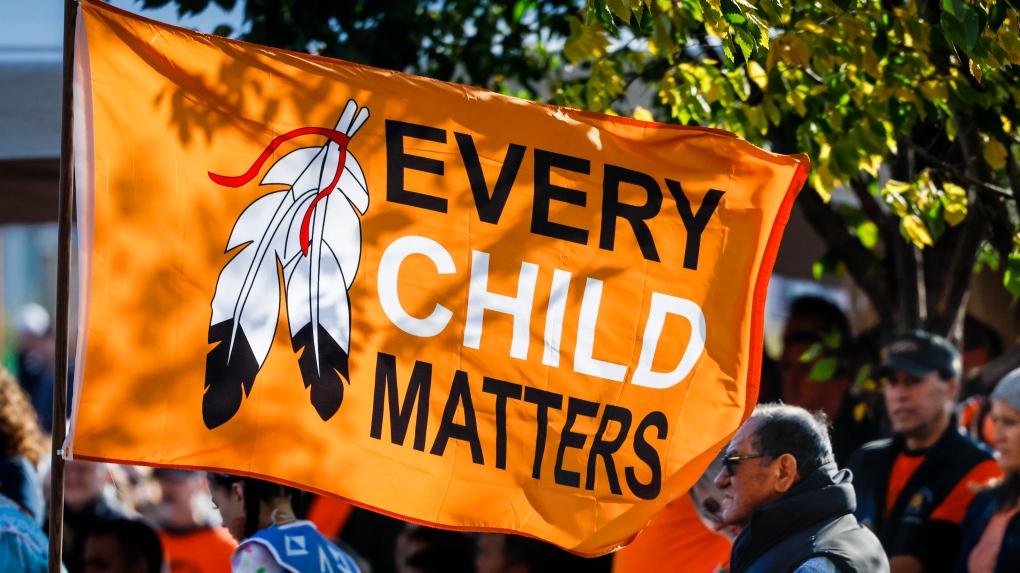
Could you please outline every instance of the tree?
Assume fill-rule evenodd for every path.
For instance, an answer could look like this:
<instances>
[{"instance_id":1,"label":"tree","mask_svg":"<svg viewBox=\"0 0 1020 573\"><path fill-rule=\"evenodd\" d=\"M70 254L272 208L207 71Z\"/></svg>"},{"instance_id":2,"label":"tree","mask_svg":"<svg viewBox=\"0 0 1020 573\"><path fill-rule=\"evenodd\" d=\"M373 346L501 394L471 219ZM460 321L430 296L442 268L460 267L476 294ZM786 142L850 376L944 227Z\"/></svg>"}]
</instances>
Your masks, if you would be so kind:
<instances>
[{"instance_id":1,"label":"tree","mask_svg":"<svg viewBox=\"0 0 1020 573\"><path fill-rule=\"evenodd\" d=\"M559 67L560 55L549 50L548 45L561 45L571 31L569 15L578 11L577 0L440 0L428 1L388 0L358 0L342 2L310 2L306 0L244 0L244 19L249 29L240 34L241 39L258 44L333 57L383 68L409 72L438 79L481 86L505 93L515 86L515 94L530 98L539 91L536 83L547 80L549 68ZM181 16L200 13L214 2L226 10L232 10L237 0L142 0L142 8L157 8L173 3ZM215 33L229 36L235 32L223 25Z\"/></svg>"},{"instance_id":2,"label":"tree","mask_svg":"<svg viewBox=\"0 0 1020 573\"><path fill-rule=\"evenodd\" d=\"M806 216L830 249L821 266L829 269L841 263L874 304L887 328L923 328L957 338L975 265L1004 266L1006 286L1015 296L1020 294L1020 243L1017 239L1016 197L1020 196L1020 170L1017 166L1020 118L1020 38L1017 0L799 1L783 4L776 0L684 0L678 3L655 0L590 0L584 21L576 20L563 54L592 71L582 80L562 84L554 99L559 104L597 108L618 100L627 83L638 80L658 84L660 113L676 121L721 127L779 152L808 152L812 161L811 191L801 193ZM845 187L856 199L855 205L829 203L834 188Z\"/></svg>"},{"instance_id":3,"label":"tree","mask_svg":"<svg viewBox=\"0 0 1020 573\"><path fill-rule=\"evenodd\" d=\"M821 271L844 267L874 304L887 329L921 327L957 338L975 265L1004 268L1006 288L1020 296L1020 245L1016 201L1020 193L1020 15L1020 0L798 0L784 4L779 0L539 0L475 0L311 2L296 0L247 0L245 40L482 86L524 97L538 98L542 81L557 80L548 97L552 103L607 113L631 113L640 118L723 128L780 153L806 152L812 159L811 189L801 194L801 207L830 250L815 267ZM625 109L626 89L636 81L659 88L648 108ZM142 0L147 8L175 1L181 14L203 11L211 0ZM836 189L845 189L856 201L829 201ZM550 74L564 62L571 63L571 74ZM236 0L214 0L229 10Z\"/></svg>"}]
</instances>

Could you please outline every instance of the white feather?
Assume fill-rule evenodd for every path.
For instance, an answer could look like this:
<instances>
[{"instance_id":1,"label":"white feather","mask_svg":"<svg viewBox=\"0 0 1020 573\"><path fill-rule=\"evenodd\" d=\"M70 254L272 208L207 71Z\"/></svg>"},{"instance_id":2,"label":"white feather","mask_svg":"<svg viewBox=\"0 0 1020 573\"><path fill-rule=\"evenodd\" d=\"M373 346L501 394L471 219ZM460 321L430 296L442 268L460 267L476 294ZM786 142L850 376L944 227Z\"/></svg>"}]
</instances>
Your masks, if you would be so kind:
<instances>
[{"instance_id":1,"label":"white feather","mask_svg":"<svg viewBox=\"0 0 1020 573\"><path fill-rule=\"evenodd\" d=\"M359 163L353 154L348 151L345 162L344 171L338 183L338 188L363 215L366 212L369 205L369 196L365 176Z\"/></svg>"},{"instance_id":2,"label":"white feather","mask_svg":"<svg viewBox=\"0 0 1020 573\"><path fill-rule=\"evenodd\" d=\"M356 133L367 120L370 114L368 108L362 108L358 114L354 121L345 133L350 137L353 137Z\"/></svg>"},{"instance_id":3,"label":"white feather","mask_svg":"<svg viewBox=\"0 0 1020 573\"><path fill-rule=\"evenodd\" d=\"M276 184L293 185L321 151L322 147L304 147L290 152L275 162L263 178L260 185L272 185Z\"/></svg>"},{"instance_id":4,"label":"white feather","mask_svg":"<svg viewBox=\"0 0 1020 573\"><path fill-rule=\"evenodd\" d=\"M337 259L344 278L345 287L349 289L358 269L360 259L361 249L350 248L351 245L361 245L361 233L359 217L352 206L343 195L330 195L325 201L325 217L323 229L323 240L331 249Z\"/></svg>"},{"instance_id":5,"label":"white feather","mask_svg":"<svg viewBox=\"0 0 1020 573\"><path fill-rule=\"evenodd\" d=\"M335 127L335 131L342 133L347 134L358 107L354 100L349 100L347 103L343 112Z\"/></svg>"},{"instance_id":6,"label":"white feather","mask_svg":"<svg viewBox=\"0 0 1020 573\"><path fill-rule=\"evenodd\" d=\"M226 249L228 251L233 249L240 245L260 239L270 225L276 213L280 210L286 210L289 203L290 192L285 191L278 191L261 197L246 208L238 218L231 233Z\"/></svg>"},{"instance_id":7,"label":"white feather","mask_svg":"<svg viewBox=\"0 0 1020 573\"><path fill-rule=\"evenodd\" d=\"M316 363L319 356L319 325L346 351L350 349L350 303L348 291L360 265L361 235L359 212L365 213L370 203L365 175L357 159L348 151L336 188L339 192L319 200L311 216L307 257L301 250L301 226L314 198L331 183L339 167L340 147L331 141L320 147L299 148L278 159L262 179L261 185L289 185L291 190L271 193L257 199L239 217L228 241L228 251L246 244L224 268L218 280L213 302L212 325L233 318L235 330L230 340L232 352L237 329L242 327L261 368L271 346L280 310L277 260L283 261L289 326L292 337L310 323ZM367 122L369 111L350 100L336 125L336 130L352 136Z\"/></svg>"},{"instance_id":8,"label":"white feather","mask_svg":"<svg viewBox=\"0 0 1020 573\"><path fill-rule=\"evenodd\" d=\"M293 205L292 210L287 213L286 218L288 222L283 248L281 252L281 260L288 260L297 255L302 255L300 231L304 216L307 210L317 193L317 190L312 190L303 194Z\"/></svg>"}]
</instances>

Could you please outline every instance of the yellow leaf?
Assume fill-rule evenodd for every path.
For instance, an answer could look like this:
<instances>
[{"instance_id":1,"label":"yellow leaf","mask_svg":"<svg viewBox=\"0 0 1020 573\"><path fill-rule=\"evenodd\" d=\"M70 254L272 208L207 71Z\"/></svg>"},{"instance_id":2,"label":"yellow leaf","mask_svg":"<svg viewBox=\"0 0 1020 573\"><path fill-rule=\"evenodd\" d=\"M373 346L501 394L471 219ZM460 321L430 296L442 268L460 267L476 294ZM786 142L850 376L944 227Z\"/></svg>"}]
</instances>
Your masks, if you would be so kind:
<instances>
[{"instance_id":1,"label":"yellow leaf","mask_svg":"<svg viewBox=\"0 0 1020 573\"><path fill-rule=\"evenodd\" d=\"M972 75L980 82L983 76L981 68L979 64L978 64L972 59L970 61L969 68Z\"/></svg>"},{"instance_id":2,"label":"yellow leaf","mask_svg":"<svg viewBox=\"0 0 1020 573\"><path fill-rule=\"evenodd\" d=\"M651 122L655 121L653 116L651 112L644 108L639 106L634 109L633 116L634 118L643 121Z\"/></svg>"},{"instance_id":3,"label":"yellow leaf","mask_svg":"<svg viewBox=\"0 0 1020 573\"><path fill-rule=\"evenodd\" d=\"M827 165L823 165L816 169L811 178L812 184L816 191L826 204L831 200L831 189L835 187L835 183Z\"/></svg>"},{"instance_id":4,"label":"yellow leaf","mask_svg":"<svg viewBox=\"0 0 1020 573\"><path fill-rule=\"evenodd\" d=\"M767 79L767 74L757 61L751 60L747 65L748 76L763 90L766 88L768 80Z\"/></svg>"},{"instance_id":5,"label":"yellow leaf","mask_svg":"<svg viewBox=\"0 0 1020 573\"><path fill-rule=\"evenodd\" d=\"M854 414L855 421L859 422L864 419L868 412L868 406L866 402L862 402L855 406L853 414Z\"/></svg>"},{"instance_id":6,"label":"yellow leaf","mask_svg":"<svg viewBox=\"0 0 1020 573\"><path fill-rule=\"evenodd\" d=\"M885 191L899 195L908 192L911 188L911 184L909 183L899 181L890 179L885 186Z\"/></svg>"},{"instance_id":7,"label":"yellow leaf","mask_svg":"<svg viewBox=\"0 0 1020 573\"><path fill-rule=\"evenodd\" d=\"M569 19L570 34L564 46L563 53L571 63L578 63L584 60L601 57L605 48L610 44L604 34L605 30L600 24L596 23L591 27L586 26L580 19L573 17Z\"/></svg>"},{"instance_id":8,"label":"yellow leaf","mask_svg":"<svg viewBox=\"0 0 1020 573\"><path fill-rule=\"evenodd\" d=\"M998 37L1001 47L1009 54L1011 61L1015 64L1020 64L1020 35L1017 34L1015 29L1010 31L1001 28L998 33Z\"/></svg>"},{"instance_id":9,"label":"yellow leaf","mask_svg":"<svg viewBox=\"0 0 1020 573\"><path fill-rule=\"evenodd\" d=\"M782 61L791 67L799 67L806 68L810 66L810 50L806 43L800 38L792 34L787 33L776 37L772 40L767 61L767 67L770 71L777 62Z\"/></svg>"},{"instance_id":10,"label":"yellow leaf","mask_svg":"<svg viewBox=\"0 0 1020 573\"><path fill-rule=\"evenodd\" d=\"M991 139L984 144L983 154L985 159L992 168L997 170L1005 168L1005 161L1008 153L1002 143L996 139Z\"/></svg>"},{"instance_id":11,"label":"yellow leaf","mask_svg":"<svg viewBox=\"0 0 1020 573\"><path fill-rule=\"evenodd\" d=\"M903 237L911 242L921 250L926 246L932 246L933 242L929 231L920 218L915 215L911 214L902 218L900 230Z\"/></svg>"},{"instance_id":12,"label":"yellow leaf","mask_svg":"<svg viewBox=\"0 0 1020 573\"><path fill-rule=\"evenodd\" d=\"M920 84L920 91L922 95L926 100L934 102L937 101L946 101L948 94L946 84L938 80L929 80Z\"/></svg>"},{"instance_id":13,"label":"yellow leaf","mask_svg":"<svg viewBox=\"0 0 1020 573\"><path fill-rule=\"evenodd\" d=\"M799 115L803 117L806 115L807 111L804 101L804 96L799 92L795 90L792 90L787 93L786 98L788 102L793 106Z\"/></svg>"},{"instance_id":14,"label":"yellow leaf","mask_svg":"<svg viewBox=\"0 0 1020 573\"><path fill-rule=\"evenodd\" d=\"M882 77L879 68L878 57L870 45L864 44L862 47L863 53L862 60L862 64L866 72L874 78L879 79Z\"/></svg>"},{"instance_id":15,"label":"yellow leaf","mask_svg":"<svg viewBox=\"0 0 1020 573\"><path fill-rule=\"evenodd\" d=\"M956 226L966 218L968 210L968 199L966 190L958 185L951 183L945 183L943 186L944 195L943 193L942 201L944 208L943 218L948 225L952 226Z\"/></svg>"},{"instance_id":16,"label":"yellow leaf","mask_svg":"<svg viewBox=\"0 0 1020 573\"><path fill-rule=\"evenodd\" d=\"M886 184L881 193L883 199L894 213L901 218L906 216L909 208L906 199L902 196L911 191L912 188L910 184L893 180L889 180Z\"/></svg>"},{"instance_id":17,"label":"yellow leaf","mask_svg":"<svg viewBox=\"0 0 1020 573\"><path fill-rule=\"evenodd\" d=\"M606 5L612 13L626 23L630 23L631 12L624 4L621 0L607 0Z\"/></svg>"},{"instance_id":18,"label":"yellow leaf","mask_svg":"<svg viewBox=\"0 0 1020 573\"><path fill-rule=\"evenodd\" d=\"M924 170L919 176L915 185L911 189L910 195L917 207L923 211L927 211L932 205L938 193L938 191L931 178L928 170Z\"/></svg>"},{"instance_id":19,"label":"yellow leaf","mask_svg":"<svg viewBox=\"0 0 1020 573\"><path fill-rule=\"evenodd\" d=\"M822 27L810 20L802 19L797 22L795 26L797 30L805 31L814 34L821 35L826 33L826 29Z\"/></svg>"}]
</instances>

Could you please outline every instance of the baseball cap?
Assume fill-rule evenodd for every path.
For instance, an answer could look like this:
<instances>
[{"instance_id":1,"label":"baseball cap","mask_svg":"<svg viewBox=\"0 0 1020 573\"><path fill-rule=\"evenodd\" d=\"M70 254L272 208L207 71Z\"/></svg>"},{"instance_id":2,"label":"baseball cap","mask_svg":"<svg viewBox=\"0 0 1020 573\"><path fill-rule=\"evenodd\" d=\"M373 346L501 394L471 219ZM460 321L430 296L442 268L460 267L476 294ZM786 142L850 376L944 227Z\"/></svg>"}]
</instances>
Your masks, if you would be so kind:
<instances>
[{"instance_id":1,"label":"baseball cap","mask_svg":"<svg viewBox=\"0 0 1020 573\"><path fill-rule=\"evenodd\" d=\"M881 369L893 369L917 376L925 376L932 372L938 372L942 379L947 380L960 377L962 368L961 360L957 349L943 337L920 330L899 334L882 349Z\"/></svg>"}]
</instances>

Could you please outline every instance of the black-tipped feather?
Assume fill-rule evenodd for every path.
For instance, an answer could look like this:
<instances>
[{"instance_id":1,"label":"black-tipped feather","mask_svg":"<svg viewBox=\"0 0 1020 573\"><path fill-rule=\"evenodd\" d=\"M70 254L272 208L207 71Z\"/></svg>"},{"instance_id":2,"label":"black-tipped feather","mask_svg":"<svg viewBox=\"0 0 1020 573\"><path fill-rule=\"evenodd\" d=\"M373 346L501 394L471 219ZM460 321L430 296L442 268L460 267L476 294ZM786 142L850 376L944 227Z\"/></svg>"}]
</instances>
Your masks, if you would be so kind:
<instances>
[{"instance_id":1,"label":"black-tipped feather","mask_svg":"<svg viewBox=\"0 0 1020 573\"><path fill-rule=\"evenodd\" d=\"M242 328L237 328L232 352L230 352L230 340L234 321L230 319L209 327L209 343L219 343L207 355L205 386L202 409L204 424L210 429L216 428L231 419L239 409L243 397L249 394L259 369L259 365Z\"/></svg>"},{"instance_id":2,"label":"black-tipped feather","mask_svg":"<svg viewBox=\"0 0 1020 573\"><path fill-rule=\"evenodd\" d=\"M310 389L310 400L322 420L329 420L340 408L343 398L345 382L349 384L349 356L320 323L318 330L318 341L319 355L317 364L314 349L311 322L299 330L292 338L294 352L304 349L298 361L305 387Z\"/></svg>"}]
</instances>

